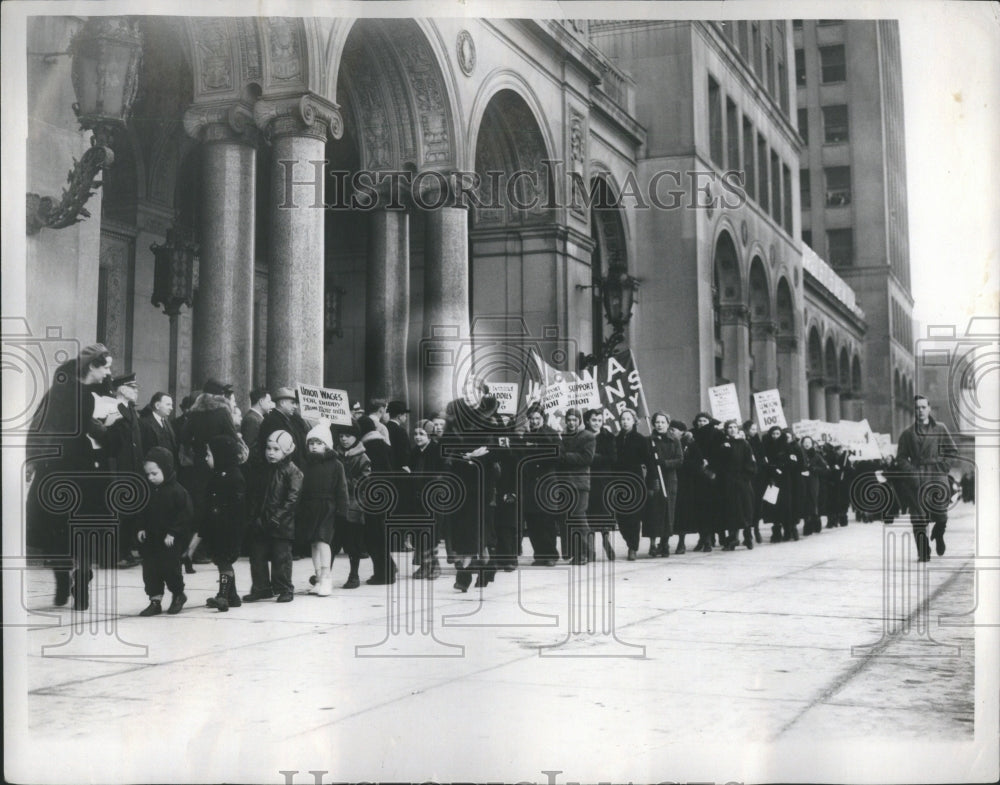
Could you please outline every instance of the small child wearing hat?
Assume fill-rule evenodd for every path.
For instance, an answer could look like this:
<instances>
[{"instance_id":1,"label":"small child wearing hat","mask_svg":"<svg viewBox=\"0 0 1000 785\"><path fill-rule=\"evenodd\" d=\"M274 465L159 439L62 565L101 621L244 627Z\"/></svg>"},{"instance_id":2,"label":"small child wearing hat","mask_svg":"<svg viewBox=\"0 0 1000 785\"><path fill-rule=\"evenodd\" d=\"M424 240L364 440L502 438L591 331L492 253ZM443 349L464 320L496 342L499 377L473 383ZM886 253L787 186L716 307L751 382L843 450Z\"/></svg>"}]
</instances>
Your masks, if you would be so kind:
<instances>
[{"instance_id":1,"label":"small child wearing hat","mask_svg":"<svg viewBox=\"0 0 1000 785\"><path fill-rule=\"evenodd\" d=\"M333 558L342 549L347 553L349 560L349 576L342 588L353 589L360 586L359 569L364 547L364 520L357 494L358 485L363 478L371 474L371 463L364 445L359 441L360 435L359 429L354 425L337 427L339 445L338 454L344 466L347 482L348 502L345 510L338 509L334 540L331 551Z\"/></svg>"},{"instance_id":2,"label":"small child wearing hat","mask_svg":"<svg viewBox=\"0 0 1000 785\"><path fill-rule=\"evenodd\" d=\"M270 433L264 450L266 465L261 484L262 492L255 501L249 535L249 543L252 586L249 594L243 597L244 601L250 602L277 597L277 603L292 602L294 587L292 581L292 550L295 533L295 511L302 487L303 476L301 471L291 460L296 447L292 435L283 429Z\"/></svg>"},{"instance_id":3,"label":"small child wearing hat","mask_svg":"<svg viewBox=\"0 0 1000 785\"><path fill-rule=\"evenodd\" d=\"M172 454L167 448L155 447L147 452L143 467L150 486L151 495L140 522L137 536L140 546L144 587L151 603L138 615L146 617L161 614L164 583L173 595L167 614L178 614L186 601L181 562L182 551L193 517L192 501L186 489L177 482Z\"/></svg>"},{"instance_id":4,"label":"small child wearing hat","mask_svg":"<svg viewBox=\"0 0 1000 785\"><path fill-rule=\"evenodd\" d=\"M332 593L332 561L331 546L334 536L336 517L347 512L347 484L344 467L334 451L332 432L327 422L321 422L308 432L306 440L307 453L303 473L302 490L296 510L296 539L299 544L309 544L315 571L313 586L308 592L327 597Z\"/></svg>"}]
</instances>

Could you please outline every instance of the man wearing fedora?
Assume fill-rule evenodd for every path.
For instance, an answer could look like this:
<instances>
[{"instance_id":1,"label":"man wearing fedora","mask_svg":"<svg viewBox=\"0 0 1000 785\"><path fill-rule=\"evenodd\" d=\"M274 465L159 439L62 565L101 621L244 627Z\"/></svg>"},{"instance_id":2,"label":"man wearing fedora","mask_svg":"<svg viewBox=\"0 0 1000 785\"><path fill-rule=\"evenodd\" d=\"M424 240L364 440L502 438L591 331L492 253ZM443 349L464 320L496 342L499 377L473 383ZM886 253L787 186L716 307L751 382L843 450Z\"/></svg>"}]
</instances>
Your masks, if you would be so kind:
<instances>
[{"instance_id":1,"label":"man wearing fedora","mask_svg":"<svg viewBox=\"0 0 1000 785\"><path fill-rule=\"evenodd\" d=\"M275 406L264 416L258 436L258 448L262 456L269 436L276 431L284 430L291 434L295 443L295 450L292 456L292 461L301 468L304 464L306 452L306 436L309 429L299 413L295 390L289 387L279 387L271 396Z\"/></svg>"},{"instance_id":2,"label":"man wearing fedora","mask_svg":"<svg viewBox=\"0 0 1000 785\"><path fill-rule=\"evenodd\" d=\"M408 468L411 446L406 427L409 410L403 401L393 400L388 403L387 407L388 421L384 424L389 434L390 452L393 469L398 470Z\"/></svg>"}]
</instances>

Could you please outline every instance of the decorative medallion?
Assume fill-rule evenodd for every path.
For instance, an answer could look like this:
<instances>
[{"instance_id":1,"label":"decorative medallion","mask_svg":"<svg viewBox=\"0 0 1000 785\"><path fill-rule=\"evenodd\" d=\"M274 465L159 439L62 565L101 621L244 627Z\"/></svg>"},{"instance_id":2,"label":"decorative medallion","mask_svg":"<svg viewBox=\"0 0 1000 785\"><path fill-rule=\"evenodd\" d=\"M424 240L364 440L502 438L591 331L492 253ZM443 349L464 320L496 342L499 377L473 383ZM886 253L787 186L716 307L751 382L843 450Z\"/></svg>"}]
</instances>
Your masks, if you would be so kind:
<instances>
[{"instance_id":1,"label":"decorative medallion","mask_svg":"<svg viewBox=\"0 0 1000 785\"><path fill-rule=\"evenodd\" d=\"M740 231L742 244L745 248L747 246L749 233L748 230L748 225L745 219L741 224Z\"/></svg>"},{"instance_id":2,"label":"decorative medallion","mask_svg":"<svg viewBox=\"0 0 1000 785\"><path fill-rule=\"evenodd\" d=\"M467 30L463 30L458 34L457 41L457 52L458 62L463 73L467 76L471 75L476 65L476 52L474 43L471 35Z\"/></svg>"}]
</instances>

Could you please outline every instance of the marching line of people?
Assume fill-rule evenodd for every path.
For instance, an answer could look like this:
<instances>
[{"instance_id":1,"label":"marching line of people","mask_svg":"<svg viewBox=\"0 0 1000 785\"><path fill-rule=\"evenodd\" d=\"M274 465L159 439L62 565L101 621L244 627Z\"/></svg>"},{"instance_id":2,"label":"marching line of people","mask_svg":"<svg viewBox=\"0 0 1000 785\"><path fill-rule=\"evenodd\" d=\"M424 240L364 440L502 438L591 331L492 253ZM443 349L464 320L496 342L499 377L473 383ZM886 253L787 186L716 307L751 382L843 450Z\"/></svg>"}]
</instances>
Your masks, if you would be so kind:
<instances>
[{"instance_id":1,"label":"marching line of people","mask_svg":"<svg viewBox=\"0 0 1000 785\"><path fill-rule=\"evenodd\" d=\"M400 569L392 553L412 554L415 580L442 577L441 544L458 592L491 584L499 573L517 570L528 538L534 568L595 560L598 533L605 559L615 559L614 530L620 531L629 561L637 560L644 538L651 558L663 558L686 553L688 535L697 536L693 551L752 549L763 542L760 524L771 525L770 543L793 541L828 529L847 525L850 507L863 522L910 513L920 561L931 558L926 527L933 520L937 554L943 554L947 513L929 507L920 488L945 477L955 444L918 399L916 423L900 437L898 462L858 463L841 447L798 438L787 428L773 427L761 435L754 421L717 423L707 412L697 413L691 427L661 411L651 416L649 436L638 431L639 418L630 408L620 412L618 434L605 427L603 410L567 409L562 432L548 426L540 406L529 407L522 423L505 414L484 386L476 403L460 399L408 429L409 410L405 402L376 399L352 407L352 425L307 422L300 414L293 388L251 390L249 411L240 413L232 386L210 379L173 419L171 396L159 391L137 412L138 384L133 373L113 378L107 348L95 344L61 367L37 414L29 454L28 535L35 552L70 558L68 515L52 512L38 491L44 477L56 471L75 471L86 496L80 503L90 514L100 510L108 477L118 472L144 476L150 499L141 512L119 518L120 560L105 567L125 569L140 561L148 604L139 616L161 614L165 589L173 596L166 613L178 614L186 603L183 572L194 572L192 556L204 549L219 572L219 589L205 604L223 613L246 602L294 600L293 564L298 557L311 559L310 594L331 596L336 555L347 554L346 590L360 587L362 562L371 559L370 585L394 584ZM87 609L91 564L57 567L55 604ZM860 481L886 485L881 508L860 508L850 489ZM234 566L243 555L249 557L251 585L241 596ZM371 502L390 487L394 507ZM433 493L436 481L451 480L451 494ZM93 402L112 398L114 406L104 415Z\"/></svg>"}]
</instances>

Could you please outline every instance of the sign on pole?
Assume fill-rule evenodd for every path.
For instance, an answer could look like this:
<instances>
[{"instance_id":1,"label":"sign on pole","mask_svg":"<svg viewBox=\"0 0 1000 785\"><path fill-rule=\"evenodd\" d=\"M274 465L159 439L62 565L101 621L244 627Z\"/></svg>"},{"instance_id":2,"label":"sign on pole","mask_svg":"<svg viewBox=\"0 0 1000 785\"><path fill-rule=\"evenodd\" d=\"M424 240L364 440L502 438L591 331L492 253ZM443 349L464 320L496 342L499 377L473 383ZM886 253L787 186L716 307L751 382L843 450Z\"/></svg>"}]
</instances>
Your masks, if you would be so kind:
<instances>
[{"instance_id":1,"label":"sign on pole","mask_svg":"<svg viewBox=\"0 0 1000 785\"><path fill-rule=\"evenodd\" d=\"M734 382L724 385L716 386L708 388L710 410L713 417L723 423L729 420L735 420L742 423L737 392Z\"/></svg>"},{"instance_id":2,"label":"sign on pole","mask_svg":"<svg viewBox=\"0 0 1000 785\"><path fill-rule=\"evenodd\" d=\"M770 428L776 425L782 428L788 427L784 414L778 389L773 389L754 393L753 398L759 426L762 432L766 432Z\"/></svg>"},{"instance_id":3,"label":"sign on pole","mask_svg":"<svg viewBox=\"0 0 1000 785\"><path fill-rule=\"evenodd\" d=\"M517 382L491 382L488 384L489 390L489 394L497 400L498 404L498 412L502 414L517 415L517 409L518 393L519 385Z\"/></svg>"},{"instance_id":4,"label":"sign on pole","mask_svg":"<svg viewBox=\"0 0 1000 785\"><path fill-rule=\"evenodd\" d=\"M350 413L348 394L344 390L324 388L312 385L298 384L298 390L300 413L304 419L310 419L317 420L324 419L338 425L352 425L352 419Z\"/></svg>"}]
</instances>

